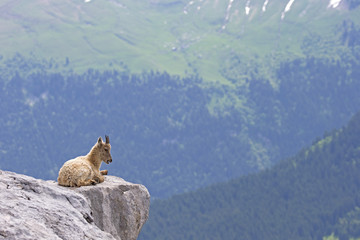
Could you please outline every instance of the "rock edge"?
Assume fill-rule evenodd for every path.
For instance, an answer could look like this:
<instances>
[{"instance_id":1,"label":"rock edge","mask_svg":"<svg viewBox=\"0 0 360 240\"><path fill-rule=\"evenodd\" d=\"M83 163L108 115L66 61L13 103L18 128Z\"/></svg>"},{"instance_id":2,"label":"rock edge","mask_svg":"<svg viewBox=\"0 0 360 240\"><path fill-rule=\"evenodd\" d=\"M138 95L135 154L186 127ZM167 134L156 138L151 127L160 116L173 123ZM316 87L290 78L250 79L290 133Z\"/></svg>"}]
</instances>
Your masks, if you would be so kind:
<instances>
[{"instance_id":1,"label":"rock edge","mask_svg":"<svg viewBox=\"0 0 360 240\"><path fill-rule=\"evenodd\" d=\"M0 170L0 239L106 239L135 240L148 217L150 204L150 195L148 191L143 185L130 183L120 178L113 176L106 176L105 182L96 185L77 188L70 188L59 186L55 181L46 181L23 175Z\"/></svg>"}]
</instances>

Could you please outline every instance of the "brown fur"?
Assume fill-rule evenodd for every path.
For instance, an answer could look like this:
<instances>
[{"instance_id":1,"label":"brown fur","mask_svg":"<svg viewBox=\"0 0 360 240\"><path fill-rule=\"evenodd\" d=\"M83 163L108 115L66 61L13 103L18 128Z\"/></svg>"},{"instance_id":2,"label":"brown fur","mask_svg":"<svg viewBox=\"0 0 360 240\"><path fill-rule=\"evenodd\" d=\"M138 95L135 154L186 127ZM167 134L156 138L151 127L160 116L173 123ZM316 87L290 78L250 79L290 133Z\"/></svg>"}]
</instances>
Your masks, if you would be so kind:
<instances>
[{"instance_id":1,"label":"brown fur","mask_svg":"<svg viewBox=\"0 0 360 240\"><path fill-rule=\"evenodd\" d=\"M98 141L92 148L89 153L85 156L80 156L65 162L59 172L58 180L58 184L63 186L76 187L96 184L104 181L104 176L102 175L107 175L107 170L100 171L100 167L103 160L107 164L113 161L110 153L111 147L108 136L105 144L102 140L100 136Z\"/></svg>"}]
</instances>

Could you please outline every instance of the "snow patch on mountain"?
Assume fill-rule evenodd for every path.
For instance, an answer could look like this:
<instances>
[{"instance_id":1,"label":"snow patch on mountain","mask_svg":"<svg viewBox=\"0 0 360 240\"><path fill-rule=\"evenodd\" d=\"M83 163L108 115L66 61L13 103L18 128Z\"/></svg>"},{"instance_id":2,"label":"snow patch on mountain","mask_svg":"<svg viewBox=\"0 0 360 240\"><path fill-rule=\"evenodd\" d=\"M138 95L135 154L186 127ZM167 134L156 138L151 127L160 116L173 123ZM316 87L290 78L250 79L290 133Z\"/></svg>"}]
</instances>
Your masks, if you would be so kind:
<instances>
[{"instance_id":1,"label":"snow patch on mountain","mask_svg":"<svg viewBox=\"0 0 360 240\"><path fill-rule=\"evenodd\" d=\"M226 13L225 20L228 21L230 16L230 12L232 5L232 4L234 0L229 0L229 2Z\"/></svg>"},{"instance_id":2,"label":"snow patch on mountain","mask_svg":"<svg viewBox=\"0 0 360 240\"><path fill-rule=\"evenodd\" d=\"M330 8L337 8L341 2L343 0L330 0L328 7L328 8L332 7Z\"/></svg>"},{"instance_id":3,"label":"snow patch on mountain","mask_svg":"<svg viewBox=\"0 0 360 240\"><path fill-rule=\"evenodd\" d=\"M229 1L226 12L224 24L223 23L222 29L225 29L226 27L226 23L229 21L231 8L232 8L232 3L235 1L233 0L229 0Z\"/></svg>"},{"instance_id":4,"label":"snow patch on mountain","mask_svg":"<svg viewBox=\"0 0 360 240\"><path fill-rule=\"evenodd\" d=\"M287 4L283 12L282 11L281 19L282 21L285 17L285 13L289 11L290 11L291 7L295 0L290 0Z\"/></svg>"},{"instance_id":5,"label":"snow patch on mountain","mask_svg":"<svg viewBox=\"0 0 360 240\"><path fill-rule=\"evenodd\" d=\"M191 1L184 7L183 12L184 14L188 14L188 10L189 6L193 5L194 3L194 1Z\"/></svg>"},{"instance_id":6,"label":"snow patch on mountain","mask_svg":"<svg viewBox=\"0 0 360 240\"><path fill-rule=\"evenodd\" d=\"M266 10L267 5L269 1L270 0L265 0L265 1L262 7L262 11L265 12Z\"/></svg>"},{"instance_id":7,"label":"snow patch on mountain","mask_svg":"<svg viewBox=\"0 0 360 240\"><path fill-rule=\"evenodd\" d=\"M239 11L237 6L242 5L241 8L243 7L245 15L249 16L253 9L260 8L261 6L261 11L264 12L268 11L269 5L269 0L263 0L259 3L250 0L242 1L228 0L226 5L225 13L223 19L223 23L221 27L224 31L231 20L231 16L238 16ZM199 11L208 5L212 2L213 6L217 6L220 0L188 0L183 9L183 14L189 14L192 9ZM292 8L295 0L288 0L284 8L281 12L281 20L283 20L287 14ZM329 3L328 4L327 8L338 8L343 1L341 0L329 0L325 2ZM86 2L89 2L93 0L83 0ZM260 4L260 7L255 5ZM306 8L305 10L302 12L306 12ZM275 5L270 7L277 6ZM241 4L246 4L244 5Z\"/></svg>"},{"instance_id":8,"label":"snow patch on mountain","mask_svg":"<svg viewBox=\"0 0 360 240\"><path fill-rule=\"evenodd\" d=\"M250 0L247 0L245 8L245 11L246 15L249 15L250 11Z\"/></svg>"}]
</instances>

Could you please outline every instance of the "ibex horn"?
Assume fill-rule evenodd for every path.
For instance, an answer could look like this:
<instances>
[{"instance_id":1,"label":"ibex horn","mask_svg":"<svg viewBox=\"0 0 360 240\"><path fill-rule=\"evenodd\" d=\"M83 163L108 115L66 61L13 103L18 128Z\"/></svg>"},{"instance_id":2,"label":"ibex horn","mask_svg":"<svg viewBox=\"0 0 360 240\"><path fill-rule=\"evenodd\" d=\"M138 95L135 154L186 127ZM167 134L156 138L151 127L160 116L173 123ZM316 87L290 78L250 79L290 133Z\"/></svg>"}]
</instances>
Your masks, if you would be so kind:
<instances>
[{"instance_id":1,"label":"ibex horn","mask_svg":"<svg viewBox=\"0 0 360 240\"><path fill-rule=\"evenodd\" d=\"M109 138L109 136L105 135L106 141L106 143L110 143Z\"/></svg>"}]
</instances>

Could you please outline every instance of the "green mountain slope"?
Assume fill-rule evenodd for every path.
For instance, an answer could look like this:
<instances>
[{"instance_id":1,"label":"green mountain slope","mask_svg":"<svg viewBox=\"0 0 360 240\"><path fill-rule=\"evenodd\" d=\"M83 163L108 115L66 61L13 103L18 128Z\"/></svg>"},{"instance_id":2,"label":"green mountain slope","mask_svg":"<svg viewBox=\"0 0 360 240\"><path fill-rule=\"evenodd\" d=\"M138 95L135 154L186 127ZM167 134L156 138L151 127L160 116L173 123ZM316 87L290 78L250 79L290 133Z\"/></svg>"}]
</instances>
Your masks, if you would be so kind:
<instances>
[{"instance_id":1,"label":"green mountain slope","mask_svg":"<svg viewBox=\"0 0 360 240\"><path fill-rule=\"evenodd\" d=\"M235 87L206 83L195 76L184 78L163 73L150 72L139 75L121 71L102 71L90 70L83 74L68 73L64 74L50 67L54 63L23 60L20 55L11 61L1 61L0 102L0 125L3 138L0 142L0 168L47 179L56 179L58 171L64 161L87 152L97 138L107 133L112 139L114 162L109 169L110 173L147 185L154 198L163 198L213 183L233 178L272 166L279 159L293 154L323 132L343 125L360 106L359 89L359 55L356 46L344 49L341 59L307 57L283 62L273 73L280 82L276 90L268 80L254 75L246 88L242 85ZM239 96L244 100L238 107Z\"/></svg>"},{"instance_id":2,"label":"green mountain slope","mask_svg":"<svg viewBox=\"0 0 360 240\"><path fill-rule=\"evenodd\" d=\"M95 139L107 133L112 138L114 161L110 173L147 185L154 198L164 198L216 182L223 181L269 167L280 159L293 154L325 131L342 126L359 109L360 73L360 57L358 43L359 27L346 23L339 38L339 44L335 54L318 54L281 61L271 73L276 82L264 77L263 69L253 67L245 84L224 85L206 82L197 76L183 78L166 73L148 72L139 75L126 71L99 71L91 69L82 74L73 73L70 68L63 72L56 62L22 58L21 54L12 59L0 59L0 125L3 138L0 142L0 168L47 179L56 179L58 170L64 161L80 154L86 154ZM315 38L318 42L308 44L307 48L315 47L325 39Z\"/></svg>"},{"instance_id":3,"label":"green mountain slope","mask_svg":"<svg viewBox=\"0 0 360 240\"><path fill-rule=\"evenodd\" d=\"M321 239L332 234L340 236L342 240L360 236L356 225L359 220L358 208L360 204L360 150L360 112L352 118L347 126L328 135L323 139L316 142L310 147L302 150L295 156L280 163L270 170L209 187L194 192L172 197L168 200L157 201L152 204L150 218L143 230L140 239Z\"/></svg>"},{"instance_id":4,"label":"green mountain slope","mask_svg":"<svg viewBox=\"0 0 360 240\"><path fill-rule=\"evenodd\" d=\"M0 141L0 168L47 179L56 179L58 169L64 161L80 154L85 154L99 136L110 134L118 161L114 161L111 173L146 185L154 198L164 198L216 182L223 181L269 167L280 159L292 155L325 131L342 126L359 109L360 73L360 32L357 1L344 1L336 8L328 7L328 1L294 1L289 11L284 12L287 1L270 1L263 12L264 1L125 1L31 1L0 1L0 42L4 45L0 62L0 129L3 137ZM154 69L138 74L143 69ZM156 69L167 69L160 73Z\"/></svg>"},{"instance_id":5,"label":"green mountain slope","mask_svg":"<svg viewBox=\"0 0 360 240\"><path fill-rule=\"evenodd\" d=\"M241 1L220 1L210 0L200 1L172 0L144 1L134 0L88 1L78 0L50 1L2 0L0 4L0 41L3 56L11 58L16 51L26 56L31 54L39 58L52 59L69 64L78 71L82 72L89 68L105 69L114 68L128 68L133 72L140 72L144 70L158 70L181 75L198 74L206 80L227 82L228 78L234 78L233 74L229 75L232 69L239 67L238 62L234 60L234 56L243 58L246 62L256 58L268 65L269 56L285 51L298 56L302 54L300 50L303 38L314 32L329 39L334 39L334 29L346 19L359 23L359 10L357 1L344 1L335 8L330 6L328 1L321 0L313 1L294 1L289 10L285 12L288 0L270 1L266 4L263 0ZM242 79L243 71L238 78Z\"/></svg>"}]
</instances>

